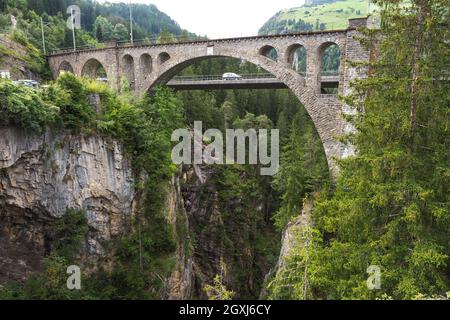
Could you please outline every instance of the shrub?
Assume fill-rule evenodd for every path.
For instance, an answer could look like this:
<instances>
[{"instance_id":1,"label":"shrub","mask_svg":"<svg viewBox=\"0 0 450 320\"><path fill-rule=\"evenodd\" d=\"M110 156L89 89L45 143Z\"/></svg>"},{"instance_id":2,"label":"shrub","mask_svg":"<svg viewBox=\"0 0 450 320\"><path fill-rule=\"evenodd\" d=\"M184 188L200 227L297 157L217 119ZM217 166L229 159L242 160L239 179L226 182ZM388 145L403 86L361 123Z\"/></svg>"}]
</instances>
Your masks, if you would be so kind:
<instances>
[{"instance_id":1,"label":"shrub","mask_svg":"<svg viewBox=\"0 0 450 320\"><path fill-rule=\"evenodd\" d=\"M71 209L67 209L64 215L56 221L51 227L51 232L54 239L53 244L53 251L59 256L72 260L79 251L82 245L84 244L88 230L88 224L86 216L84 212L80 210Z\"/></svg>"},{"instance_id":2,"label":"shrub","mask_svg":"<svg viewBox=\"0 0 450 320\"><path fill-rule=\"evenodd\" d=\"M59 100L60 115L64 126L69 129L79 129L83 127L90 127L93 125L93 121L95 117L95 113L90 105L88 100L86 87L81 80L71 73L64 73L56 80L56 86L67 92L69 96L69 100Z\"/></svg>"},{"instance_id":3,"label":"shrub","mask_svg":"<svg viewBox=\"0 0 450 320\"><path fill-rule=\"evenodd\" d=\"M0 125L5 126L12 125L20 127L30 131L38 132L42 132L47 125L55 121L59 110L50 103L42 98L42 96L37 90L22 86L17 86L8 80L0 80Z\"/></svg>"}]
</instances>

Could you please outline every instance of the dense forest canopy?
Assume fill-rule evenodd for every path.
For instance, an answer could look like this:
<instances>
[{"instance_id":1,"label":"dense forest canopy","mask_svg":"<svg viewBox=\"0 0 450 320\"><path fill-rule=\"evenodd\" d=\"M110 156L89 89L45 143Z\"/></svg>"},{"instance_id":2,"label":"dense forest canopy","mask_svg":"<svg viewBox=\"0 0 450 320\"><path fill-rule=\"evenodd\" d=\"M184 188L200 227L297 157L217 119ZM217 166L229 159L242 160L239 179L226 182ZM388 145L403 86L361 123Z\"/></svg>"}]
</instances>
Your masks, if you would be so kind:
<instances>
[{"instance_id":1,"label":"dense forest canopy","mask_svg":"<svg viewBox=\"0 0 450 320\"><path fill-rule=\"evenodd\" d=\"M95 21L98 16L106 17L113 24L121 23L129 28L129 15L130 5L127 3L119 3L99 2L91 0L21 0L17 1L13 0L4 0L0 5L0 10L4 12L8 8L16 8L23 11L33 11L39 15L46 14L50 16L65 15L67 8L71 5L79 5L82 15L82 25L85 30L90 32L94 30ZM158 10L157 6L150 4L132 4L133 18L134 26L136 34L136 39L142 39L154 35L158 35L161 31L165 29L176 35L180 35L183 30L178 24L166 14Z\"/></svg>"},{"instance_id":2,"label":"dense forest canopy","mask_svg":"<svg viewBox=\"0 0 450 320\"><path fill-rule=\"evenodd\" d=\"M394 0L379 0L374 2L381 7L381 30L364 29L363 45L377 55L368 66L372 77L356 81L352 86L354 92L344 100L357 111L347 119L358 129L346 138L358 149L358 154L340 162L341 174L335 187L316 198L313 214L314 226L306 226L298 235L300 243L307 237L309 246L300 246L290 254L288 265L276 275L271 287L271 297L277 299L445 299L450 286L450 258L449 131L449 82L446 75L450 61L449 41L450 33L448 0L412 1L410 6L405 6ZM381 284L379 290L368 290L367 278L373 268L380 268Z\"/></svg>"},{"instance_id":3,"label":"dense forest canopy","mask_svg":"<svg viewBox=\"0 0 450 320\"><path fill-rule=\"evenodd\" d=\"M130 5L123 3L100 3L89 0L64 1L46 0L15 1L7 0L0 3L0 30L7 31L11 29L11 15L15 16L18 21L18 29L35 47L42 48L40 18L42 17L44 24L44 33L46 37L46 45L48 51L72 47L72 34L65 24L69 14L66 13L68 6L75 4L79 6L81 11L81 29L76 29L76 41L78 46L88 45L93 46L99 46L101 42L114 41L130 41ZM195 35L183 30L177 23L164 13L159 11L155 5L133 4L131 8L133 13L133 38L138 41L157 37L161 34L189 37L195 37Z\"/></svg>"}]
</instances>

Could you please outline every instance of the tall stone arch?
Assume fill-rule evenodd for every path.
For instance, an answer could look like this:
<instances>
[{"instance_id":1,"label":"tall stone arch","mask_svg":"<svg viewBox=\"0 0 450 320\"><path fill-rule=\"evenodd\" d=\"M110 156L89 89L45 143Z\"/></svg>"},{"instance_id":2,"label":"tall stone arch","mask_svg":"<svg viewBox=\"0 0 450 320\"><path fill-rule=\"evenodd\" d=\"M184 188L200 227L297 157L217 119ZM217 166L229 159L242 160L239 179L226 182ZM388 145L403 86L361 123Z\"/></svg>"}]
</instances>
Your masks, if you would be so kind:
<instances>
[{"instance_id":1,"label":"tall stone arch","mask_svg":"<svg viewBox=\"0 0 450 320\"><path fill-rule=\"evenodd\" d=\"M193 52L184 54L183 56L176 56L161 65L151 74L147 78L138 89L141 94L166 83L177 74L186 67L194 63L205 59L223 57L242 59L259 66L269 72L285 84L294 94L299 100L305 108L310 116L316 128L322 142L327 159L330 171L332 176L336 177L338 173L338 168L334 158L342 158L347 151L345 145L337 140L342 134L343 120L341 116L341 112L342 104L338 101L336 97L329 97L323 98L317 94L314 86L308 86L305 78L287 65L273 60L261 54L260 48L250 51L243 49L242 50L230 49L225 47L220 50L220 54L211 55L207 55L202 51L198 53Z\"/></svg>"}]
</instances>

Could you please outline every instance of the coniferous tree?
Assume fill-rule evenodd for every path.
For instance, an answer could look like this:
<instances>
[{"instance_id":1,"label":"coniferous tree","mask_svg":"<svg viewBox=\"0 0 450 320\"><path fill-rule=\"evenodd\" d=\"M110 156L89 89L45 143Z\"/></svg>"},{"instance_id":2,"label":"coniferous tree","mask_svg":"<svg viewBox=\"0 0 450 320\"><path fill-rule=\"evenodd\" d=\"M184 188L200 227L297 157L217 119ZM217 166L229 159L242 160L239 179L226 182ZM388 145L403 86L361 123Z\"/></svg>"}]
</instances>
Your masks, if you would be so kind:
<instances>
[{"instance_id":1,"label":"coniferous tree","mask_svg":"<svg viewBox=\"0 0 450 320\"><path fill-rule=\"evenodd\" d=\"M381 6L381 31L367 30L364 42L369 48L377 47L377 57L369 67L370 78L359 81L353 86L354 94L345 101L360 111L351 120L358 131L348 138L357 147L358 155L341 162L341 175L332 197L323 196L316 202L313 216L317 229L322 236L323 245L316 246L310 254L309 283L315 298L337 299L366 298L384 298L411 299L427 297L444 297L449 288L450 252L449 151L449 84L445 73L448 69L450 54L448 44L449 38L448 1L413 0L408 8L393 0L378 0L377 4ZM377 266L381 272L381 289L371 291L367 285L369 266Z\"/></svg>"}]
</instances>

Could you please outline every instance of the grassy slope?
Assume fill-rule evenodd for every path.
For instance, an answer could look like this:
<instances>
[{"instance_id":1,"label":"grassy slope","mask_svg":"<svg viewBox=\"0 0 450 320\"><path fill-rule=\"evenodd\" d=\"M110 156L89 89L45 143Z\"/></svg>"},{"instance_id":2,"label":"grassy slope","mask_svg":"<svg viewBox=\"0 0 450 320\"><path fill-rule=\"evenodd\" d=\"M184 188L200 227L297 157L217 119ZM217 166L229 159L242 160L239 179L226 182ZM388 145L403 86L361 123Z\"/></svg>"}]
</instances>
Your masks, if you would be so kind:
<instances>
[{"instance_id":1,"label":"grassy slope","mask_svg":"<svg viewBox=\"0 0 450 320\"><path fill-rule=\"evenodd\" d=\"M314 6L304 6L281 11L281 12L271 19L277 19L278 21L292 19L300 20L301 19L314 25L315 26L317 19L326 24L326 29L342 29L348 27L348 19L351 18L362 17L367 15L367 0L345 0L343 1L338 1L333 3ZM360 14L356 14L359 9ZM342 9L342 12L336 12Z\"/></svg>"}]
</instances>

